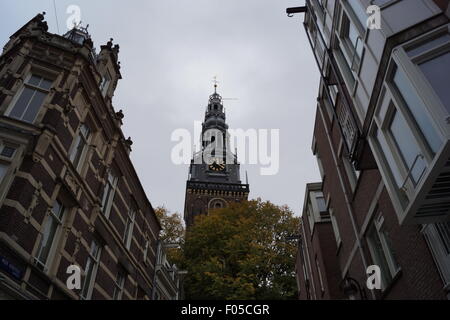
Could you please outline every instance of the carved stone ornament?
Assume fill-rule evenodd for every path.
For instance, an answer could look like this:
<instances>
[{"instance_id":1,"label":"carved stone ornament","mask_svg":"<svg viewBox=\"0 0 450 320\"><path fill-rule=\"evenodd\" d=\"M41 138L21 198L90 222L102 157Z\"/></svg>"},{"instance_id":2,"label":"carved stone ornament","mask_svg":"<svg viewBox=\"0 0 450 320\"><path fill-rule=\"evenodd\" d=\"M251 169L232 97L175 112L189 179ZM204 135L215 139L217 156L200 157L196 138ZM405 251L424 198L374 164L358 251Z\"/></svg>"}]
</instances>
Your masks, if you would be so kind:
<instances>
[{"instance_id":1,"label":"carved stone ornament","mask_svg":"<svg viewBox=\"0 0 450 320\"><path fill-rule=\"evenodd\" d=\"M80 187L75 179L70 172L67 172L65 176L64 181L65 181L67 186L72 193L76 196Z\"/></svg>"}]
</instances>

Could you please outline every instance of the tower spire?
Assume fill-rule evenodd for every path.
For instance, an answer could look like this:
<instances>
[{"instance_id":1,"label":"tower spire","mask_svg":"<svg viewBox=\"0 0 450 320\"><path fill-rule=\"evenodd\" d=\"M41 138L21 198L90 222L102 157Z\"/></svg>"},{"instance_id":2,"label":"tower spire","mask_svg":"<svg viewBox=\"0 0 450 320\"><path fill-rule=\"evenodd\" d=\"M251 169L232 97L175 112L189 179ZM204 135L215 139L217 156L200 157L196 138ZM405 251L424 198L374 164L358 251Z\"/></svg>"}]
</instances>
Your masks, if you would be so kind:
<instances>
[{"instance_id":1,"label":"tower spire","mask_svg":"<svg viewBox=\"0 0 450 320\"><path fill-rule=\"evenodd\" d=\"M215 92L213 93L217 94L217 89L219 81L218 83L217 78L217 76L214 76L213 80L214 86L214 90Z\"/></svg>"}]
</instances>

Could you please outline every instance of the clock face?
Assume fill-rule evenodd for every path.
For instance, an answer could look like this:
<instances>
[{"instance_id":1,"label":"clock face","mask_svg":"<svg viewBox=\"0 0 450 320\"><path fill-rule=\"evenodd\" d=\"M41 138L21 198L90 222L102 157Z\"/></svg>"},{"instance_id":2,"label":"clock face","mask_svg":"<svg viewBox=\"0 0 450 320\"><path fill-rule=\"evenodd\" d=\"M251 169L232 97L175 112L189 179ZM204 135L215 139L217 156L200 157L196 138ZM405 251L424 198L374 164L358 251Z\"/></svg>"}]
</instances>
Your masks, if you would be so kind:
<instances>
[{"instance_id":1,"label":"clock face","mask_svg":"<svg viewBox=\"0 0 450 320\"><path fill-rule=\"evenodd\" d=\"M213 171L220 172L224 171L226 169L226 165L224 164L222 159L218 158L214 158L213 161L213 162L210 166L209 164L209 169Z\"/></svg>"}]
</instances>

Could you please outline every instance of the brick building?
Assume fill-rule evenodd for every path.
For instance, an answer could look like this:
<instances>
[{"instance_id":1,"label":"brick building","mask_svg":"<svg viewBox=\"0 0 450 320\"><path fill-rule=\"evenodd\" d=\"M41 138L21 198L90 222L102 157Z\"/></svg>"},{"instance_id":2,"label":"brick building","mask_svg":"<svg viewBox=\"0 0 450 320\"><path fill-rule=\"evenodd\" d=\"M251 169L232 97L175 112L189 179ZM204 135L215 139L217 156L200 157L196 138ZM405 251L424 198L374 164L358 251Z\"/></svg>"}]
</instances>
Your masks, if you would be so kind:
<instances>
[{"instance_id":1,"label":"brick building","mask_svg":"<svg viewBox=\"0 0 450 320\"><path fill-rule=\"evenodd\" d=\"M450 297L450 197L449 177L450 139L450 102L448 86L450 82L450 14L449 1L429 0L372 1L366 0L335 1L331 0L306 0L306 6L288 9L290 13L305 12L304 24L321 75L313 142L313 152L317 159L322 178L322 190L335 238L337 263L332 273L339 271L338 284L347 299L445 299ZM367 290L367 267L377 265L381 270L382 290ZM329 245L313 246L316 255L328 255ZM307 246L310 237L306 231L299 245ZM307 229L311 216L303 216L303 228ZM298 270L307 263L299 253ZM299 272L299 283L305 282L304 276ZM305 297L300 289L300 298Z\"/></svg>"},{"instance_id":2,"label":"brick building","mask_svg":"<svg viewBox=\"0 0 450 320\"><path fill-rule=\"evenodd\" d=\"M166 244L162 242L159 242L157 253L156 267L155 272L155 280L153 294L153 300L179 300L181 299L183 276L187 272L179 270L175 264L170 263L167 257L167 250L174 247L179 248L178 244Z\"/></svg>"},{"instance_id":3,"label":"brick building","mask_svg":"<svg viewBox=\"0 0 450 320\"><path fill-rule=\"evenodd\" d=\"M87 30L78 26L63 36L49 33L43 14L39 14L11 36L0 57L0 299L150 299L152 295L160 225L142 187L129 157L132 141L124 137L121 129L123 113L114 111L112 100L118 81L121 77L118 59L119 47L110 41L97 54ZM71 264L81 268L81 290L67 290L67 269Z\"/></svg>"},{"instance_id":4,"label":"brick building","mask_svg":"<svg viewBox=\"0 0 450 320\"><path fill-rule=\"evenodd\" d=\"M303 300L318 299L322 300L336 299L340 299L344 297L339 287L340 274L336 267L338 263L336 254L337 248L330 215L322 191L322 183L307 184L302 215L301 223L299 249L297 259L296 270L299 292L299 299Z\"/></svg>"}]
</instances>

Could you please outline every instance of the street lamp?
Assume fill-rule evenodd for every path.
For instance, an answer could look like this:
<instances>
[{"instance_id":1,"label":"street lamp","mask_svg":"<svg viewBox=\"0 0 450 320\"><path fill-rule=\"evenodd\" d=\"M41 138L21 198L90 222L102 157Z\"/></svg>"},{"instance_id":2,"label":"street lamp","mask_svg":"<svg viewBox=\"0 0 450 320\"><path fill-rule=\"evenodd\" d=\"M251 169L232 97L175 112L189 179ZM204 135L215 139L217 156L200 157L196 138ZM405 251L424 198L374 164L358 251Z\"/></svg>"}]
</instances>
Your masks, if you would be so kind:
<instances>
[{"instance_id":1,"label":"street lamp","mask_svg":"<svg viewBox=\"0 0 450 320\"><path fill-rule=\"evenodd\" d=\"M341 284L341 289L347 297L348 296L352 301L358 294L360 298L362 300L367 300L367 298L366 294L364 290L356 279L346 276L343 280Z\"/></svg>"},{"instance_id":2,"label":"street lamp","mask_svg":"<svg viewBox=\"0 0 450 320\"><path fill-rule=\"evenodd\" d=\"M307 11L307 7L305 6L301 6L303 7L296 7L288 8L287 7L286 12L288 16L289 17L294 17L292 16L296 13L305 13Z\"/></svg>"}]
</instances>

